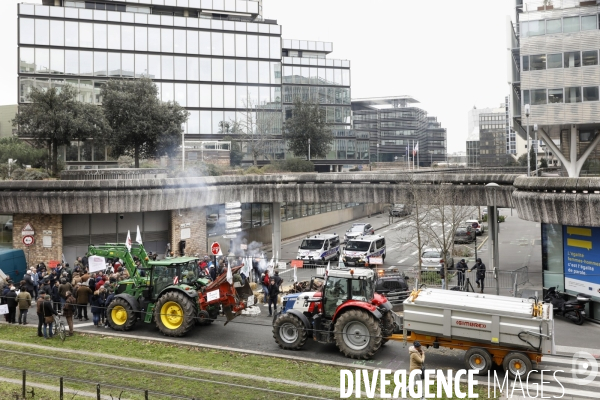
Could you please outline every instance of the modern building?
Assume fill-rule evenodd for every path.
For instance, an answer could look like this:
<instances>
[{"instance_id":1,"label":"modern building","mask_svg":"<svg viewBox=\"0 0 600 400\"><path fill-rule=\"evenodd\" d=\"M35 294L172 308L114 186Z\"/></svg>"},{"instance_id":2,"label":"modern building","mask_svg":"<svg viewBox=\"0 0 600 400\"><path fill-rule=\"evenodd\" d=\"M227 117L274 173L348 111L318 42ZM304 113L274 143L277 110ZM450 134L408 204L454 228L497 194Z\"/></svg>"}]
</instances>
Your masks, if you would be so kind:
<instances>
[{"instance_id":1,"label":"modern building","mask_svg":"<svg viewBox=\"0 0 600 400\"><path fill-rule=\"evenodd\" d=\"M0 106L0 138L10 137L16 134L16 128L13 127L12 122L18 110L18 105L14 104L15 105L8 105Z\"/></svg>"},{"instance_id":2,"label":"modern building","mask_svg":"<svg viewBox=\"0 0 600 400\"><path fill-rule=\"evenodd\" d=\"M582 1L566 0L549 2L526 0L516 0L515 5L515 19L509 23L509 78L511 86L510 101L511 122L515 131L525 140L528 125L533 138L536 125L538 136L560 161L565 175L575 177L583 173L598 173L600 169L600 152L597 148L600 138L598 134L600 127L600 68L597 55L600 48L599 11L596 1ZM525 104L530 104L530 115L526 115ZM554 145L554 140L559 140L559 145Z\"/></svg>"},{"instance_id":3,"label":"modern building","mask_svg":"<svg viewBox=\"0 0 600 400\"><path fill-rule=\"evenodd\" d=\"M366 141L359 142L352 131L351 110L351 84L350 61L326 58L333 50L333 44L329 42L321 42L284 39L282 52L283 56L283 110L285 119L291 118L294 100L298 98L320 104L325 110L327 124L333 132L334 142L328 155L322 160L313 160L317 167L323 166L336 165L336 170L343 165L363 164L369 161L366 155Z\"/></svg>"},{"instance_id":4,"label":"modern building","mask_svg":"<svg viewBox=\"0 0 600 400\"><path fill-rule=\"evenodd\" d=\"M398 161L413 162L413 155L415 150L419 153L414 161L415 165L429 166L438 162L446 162L446 131L436 117L428 117L426 111L410 104L420 103L410 96L374 98L352 100L352 108L354 129L357 139L364 140L368 139L368 152L371 162L387 162Z\"/></svg>"},{"instance_id":5,"label":"modern building","mask_svg":"<svg viewBox=\"0 0 600 400\"><path fill-rule=\"evenodd\" d=\"M112 78L132 78L147 76L155 81L162 101L176 101L191 113L185 127L186 139L216 141L230 134L222 129L223 122L246 121L250 117L257 121L267 113L273 113L279 123L272 126L272 135L281 135L281 26L274 21L262 19L260 2L241 0L179 0L69 1L44 0L42 5L19 4L19 104L27 101L26 95L33 87L46 88L71 84L79 90L81 101L96 104L101 103L100 90L106 80ZM96 146L91 139L62 150L61 158L68 162L94 162L100 164L114 161L109 147Z\"/></svg>"}]
</instances>

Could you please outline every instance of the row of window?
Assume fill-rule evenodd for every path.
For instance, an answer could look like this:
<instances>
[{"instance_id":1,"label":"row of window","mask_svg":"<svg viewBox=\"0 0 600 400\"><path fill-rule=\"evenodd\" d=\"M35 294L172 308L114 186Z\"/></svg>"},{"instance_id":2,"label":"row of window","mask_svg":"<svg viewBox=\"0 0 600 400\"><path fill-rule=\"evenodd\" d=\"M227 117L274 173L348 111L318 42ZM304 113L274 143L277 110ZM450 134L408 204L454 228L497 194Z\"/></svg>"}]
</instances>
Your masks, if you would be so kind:
<instances>
[{"instance_id":1,"label":"row of window","mask_svg":"<svg viewBox=\"0 0 600 400\"><path fill-rule=\"evenodd\" d=\"M391 128L395 127L408 128L415 128L419 127L417 121L383 121L381 122L380 123L380 127L383 128Z\"/></svg>"},{"instance_id":2,"label":"row of window","mask_svg":"<svg viewBox=\"0 0 600 400\"><path fill-rule=\"evenodd\" d=\"M350 86L350 69L325 68L290 66L283 66L283 83L296 84L329 85L333 85Z\"/></svg>"},{"instance_id":3,"label":"row of window","mask_svg":"<svg viewBox=\"0 0 600 400\"><path fill-rule=\"evenodd\" d=\"M480 124L480 129L484 130L485 129L489 130L502 129L504 130L506 128L506 124Z\"/></svg>"},{"instance_id":4,"label":"row of window","mask_svg":"<svg viewBox=\"0 0 600 400\"><path fill-rule=\"evenodd\" d=\"M234 12L253 13L258 13L259 7L258 2L245 0L129 0L130 2L143 4L154 5L200 9L217 10ZM65 6L70 6L70 3L75 3L75 6L88 8L92 5L102 4L111 5L104 3L99 3L80 0L73 1L65 1ZM112 0L103 0L106 1L114 1Z\"/></svg>"},{"instance_id":5,"label":"row of window","mask_svg":"<svg viewBox=\"0 0 600 400\"><path fill-rule=\"evenodd\" d=\"M273 24L257 23L238 21L225 21L216 19L190 18L168 15L162 15L141 13L108 11L100 10L83 9L67 7L59 7L24 4L20 4L20 14L48 17L103 21L156 25L219 30L247 32L281 35L281 26Z\"/></svg>"},{"instance_id":6,"label":"row of window","mask_svg":"<svg viewBox=\"0 0 600 400\"><path fill-rule=\"evenodd\" d=\"M583 66L593 66L598 65L598 50L589 50L587 51L575 51L560 53L522 56L522 71L530 71L550 69L561 68L575 68Z\"/></svg>"},{"instance_id":7,"label":"row of window","mask_svg":"<svg viewBox=\"0 0 600 400\"><path fill-rule=\"evenodd\" d=\"M380 118L384 119L405 118L416 118L419 116L417 112L413 111L382 111L380 115Z\"/></svg>"},{"instance_id":8,"label":"row of window","mask_svg":"<svg viewBox=\"0 0 600 400\"><path fill-rule=\"evenodd\" d=\"M283 98L283 103L293 103L295 98L299 98L303 101L308 101L317 102L320 104L341 104L350 105L351 103L350 88L306 86L287 86L287 85L282 88L284 93Z\"/></svg>"},{"instance_id":9,"label":"row of window","mask_svg":"<svg viewBox=\"0 0 600 400\"><path fill-rule=\"evenodd\" d=\"M599 86L592 86L588 87L571 87L551 89L543 89L523 90L523 104L539 105L557 103L574 103L595 101L599 101Z\"/></svg>"},{"instance_id":10,"label":"row of window","mask_svg":"<svg viewBox=\"0 0 600 400\"><path fill-rule=\"evenodd\" d=\"M300 65L319 66L326 66L345 67L350 68L350 61L346 60L331 59L327 59L323 56L322 58L308 57L286 57L284 52L283 63L286 64Z\"/></svg>"},{"instance_id":11,"label":"row of window","mask_svg":"<svg viewBox=\"0 0 600 400\"><path fill-rule=\"evenodd\" d=\"M153 79L247 83L268 84L281 84L281 66L279 62L201 58L192 57L106 52L102 52L20 47L20 73L58 74L109 77L136 77L147 76Z\"/></svg>"},{"instance_id":12,"label":"row of window","mask_svg":"<svg viewBox=\"0 0 600 400\"><path fill-rule=\"evenodd\" d=\"M479 121L502 121L506 119L506 114L481 114L479 117Z\"/></svg>"},{"instance_id":13,"label":"row of window","mask_svg":"<svg viewBox=\"0 0 600 400\"><path fill-rule=\"evenodd\" d=\"M281 39L277 37L189 30L166 28L150 28L141 26L117 25L108 24L21 18L20 23L20 44L28 44L120 50L209 55L245 58L281 59Z\"/></svg>"},{"instance_id":14,"label":"row of window","mask_svg":"<svg viewBox=\"0 0 600 400\"><path fill-rule=\"evenodd\" d=\"M549 34L568 33L598 29L598 15L595 14L591 15L566 17L555 19L531 21L522 21L520 24L520 37L531 37Z\"/></svg>"},{"instance_id":15,"label":"row of window","mask_svg":"<svg viewBox=\"0 0 600 400\"><path fill-rule=\"evenodd\" d=\"M303 50L314 51L318 51L333 52L333 44L330 42L310 41L302 40L298 40L284 39L283 43L283 47L286 49Z\"/></svg>"},{"instance_id":16,"label":"row of window","mask_svg":"<svg viewBox=\"0 0 600 400\"><path fill-rule=\"evenodd\" d=\"M351 108L346 106L320 106L325 110L326 114L326 122L329 124L351 124ZM289 105L284 105L283 108L284 113L284 117L286 120L292 117L293 106Z\"/></svg>"}]
</instances>

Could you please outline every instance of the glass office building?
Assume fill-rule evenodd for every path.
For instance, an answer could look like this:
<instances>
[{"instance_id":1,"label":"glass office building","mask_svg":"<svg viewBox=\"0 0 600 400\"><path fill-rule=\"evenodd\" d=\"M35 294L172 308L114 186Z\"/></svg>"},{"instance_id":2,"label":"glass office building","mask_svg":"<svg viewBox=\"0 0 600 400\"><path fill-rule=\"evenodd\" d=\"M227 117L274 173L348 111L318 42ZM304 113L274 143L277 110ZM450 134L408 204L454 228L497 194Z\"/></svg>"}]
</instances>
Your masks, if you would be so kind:
<instances>
[{"instance_id":1,"label":"glass office building","mask_svg":"<svg viewBox=\"0 0 600 400\"><path fill-rule=\"evenodd\" d=\"M69 1L44 0L42 5L19 4L19 103L25 103L32 87L45 88L72 84L79 91L79 101L101 104L100 88L107 79L148 76L157 84L162 101L176 101L191 113L185 128L186 138L198 140L218 140L225 136L221 123L243 120L251 112L257 120L263 113L276 113L276 119L281 121L281 67L282 29L274 20L262 20L260 2L240 0L177 0ZM92 140L65 148L60 156L67 162L107 162L112 160L110 149L94 145ZM274 135L281 135L281 122L272 129Z\"/></svg>"}]
</instances>

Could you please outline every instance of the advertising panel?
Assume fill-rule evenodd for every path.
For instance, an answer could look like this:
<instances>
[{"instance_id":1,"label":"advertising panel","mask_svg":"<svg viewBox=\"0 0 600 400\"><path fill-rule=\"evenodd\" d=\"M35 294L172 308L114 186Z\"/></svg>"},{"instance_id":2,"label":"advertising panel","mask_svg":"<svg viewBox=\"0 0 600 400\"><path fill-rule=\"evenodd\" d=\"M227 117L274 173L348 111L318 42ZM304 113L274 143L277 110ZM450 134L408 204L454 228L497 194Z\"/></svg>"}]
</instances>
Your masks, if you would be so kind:
<instances>
[{"instance_id":1,"label":"advertising panel","mask_svg":"<svg viewBox=\"0 0 600 400\"><path fill-rule=\"evenodd\" d=\"M588 294L600 299L600 228L594 227L581 227L563 226L564 269L565 283L565 289L577 292Z\"/></svg>"}]
</instances>

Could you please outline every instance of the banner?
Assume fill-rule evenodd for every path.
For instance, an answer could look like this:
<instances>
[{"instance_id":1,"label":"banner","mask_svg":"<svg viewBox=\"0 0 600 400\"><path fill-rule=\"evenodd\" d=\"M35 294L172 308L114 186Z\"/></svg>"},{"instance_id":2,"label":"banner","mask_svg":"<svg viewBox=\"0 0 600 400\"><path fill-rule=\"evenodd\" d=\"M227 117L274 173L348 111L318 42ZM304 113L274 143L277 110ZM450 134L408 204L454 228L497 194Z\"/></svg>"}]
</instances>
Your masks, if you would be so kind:
<instances>
[{"instance_id":1,"label":"banner","mask_svg":"<svg viewBox=\"0 0 600 400\"><path fill-rule=\"evenodd\" d=\"M100 271L106 269L106 261L104 257L96 256L90 256L89 258L88 256L89 271L90 273Z\"/></svg>"},{"instance_id":2,"label":"banner","mask_svg":"<svg viewBox=\"0 0 600 400\"><path fill-rule=\"evenodd\" d=\"M8 314L9 310L8 312L8 305L4 304L5 305L0 305L0 315Z\"/></svg>"},{"instance_id":3,"label":"banner","mask_svg":"<svg viewBox=\"0 0 600 400\"><path fill-rule=\"evenodd\" d=\"M563 226L563 242L565 289L577 292L588 294L600 299L600 228L594 227L583 227Z\"/></svg>"}]
</instances>

